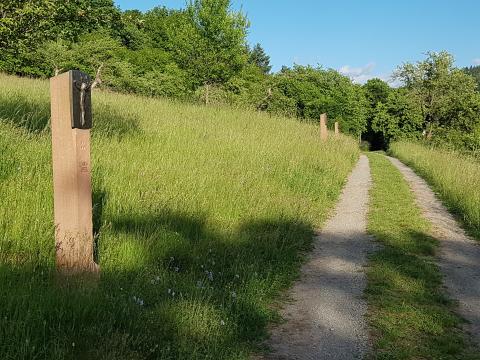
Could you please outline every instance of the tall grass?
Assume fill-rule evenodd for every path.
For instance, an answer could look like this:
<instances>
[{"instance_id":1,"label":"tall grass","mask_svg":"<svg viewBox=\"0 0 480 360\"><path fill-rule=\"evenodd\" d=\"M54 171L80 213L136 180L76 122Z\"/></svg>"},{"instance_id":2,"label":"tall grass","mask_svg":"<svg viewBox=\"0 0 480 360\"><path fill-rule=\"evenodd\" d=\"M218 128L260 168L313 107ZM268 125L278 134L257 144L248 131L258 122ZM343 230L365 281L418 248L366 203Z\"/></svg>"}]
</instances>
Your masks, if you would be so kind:
<instances>
[{"instance_id":1,"label":"tall grass","mask_svg":"<svg viewBox=\"0 0 480 360\"><path fill-rule=\"evenodd\" d=\"M459 327L463 322L454 312L454 304L447 298L442 285L442 277L433 257L439 242L430 235L430 224L422 217L420 209L416 206L414 197L402 175L384 155L369 153L373 182L368 220L368 230L382 246L377 252L371 255L367 271L368 283L366 294L369 305L368 319L372 330L374 353L372 359L478 359L478 351L472 348Z\"/></svg>"},{"instance_id":2,"label":"tall grass","mask_svg":"<svg viewBox=\"0 0 480 360\"><path fill-rule=\"evenodd\" d=\"M462 219L468 230L470 230L477 239L480 239L480 162L460 154L444 150L429 148L423 145L407 142L398 142L392 144L390 148L391 153L405 163L410 166L427 180L439 194L447 206Z\"/></svg>"},{"instance_id":3,"label":"tall grass","mask_svg":"<svg viewBox=\"0 0 480 360\"><path fill-rule=\"evenodd\" d=\"M72 358L79 359L245 359L256 350L269 322L277 318L272 304L297 275L304 252L310 248L314 231L321 226L338 196L346 177L359 155L355 141L344 137L321 144L316 126L254 113L185 105L175 102L99 92L94 93L94 126L92 134L94 221L101 275L97 286L63 286L54 273L54 241L48 82L0 76L0 359L36 359Z\"/></svg>"}]
</instances>

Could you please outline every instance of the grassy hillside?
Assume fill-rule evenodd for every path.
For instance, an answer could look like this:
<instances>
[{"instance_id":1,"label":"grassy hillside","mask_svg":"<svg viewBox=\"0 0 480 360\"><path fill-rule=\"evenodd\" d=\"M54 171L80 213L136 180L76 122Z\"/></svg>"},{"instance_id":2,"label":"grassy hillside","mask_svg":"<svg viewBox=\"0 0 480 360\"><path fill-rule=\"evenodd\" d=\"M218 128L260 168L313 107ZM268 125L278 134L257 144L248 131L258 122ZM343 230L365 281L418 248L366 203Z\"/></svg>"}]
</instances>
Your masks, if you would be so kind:
<instances>
[{"instance_id":1,"label":"grassy hillside","mask_svg":"<svg viewBox=\"0 0 480 360\"><path fill-rule=\"evenodd\" d=\"M344 137L321 144L317 127L292 120L232 110L189 106L173 102L99 92L94 94L94 124L92 145L94 194L94 222L102 275L97 287L61 286L54 278L54 239L50 135L48 131L49 105L48 82L0 76L0 290L0 358L151 359L246 359L264 336L267 324L276 318L271 305L297 275L303 252L311 246L314 229L320 227L338 196L346 177L359 155L354 140Z\"/></svg>"},{"instance_id":2,"label":"grassy hillside","mask_svg":"<svg viewBox=\"0 0 480 360\"><path fill-rule=\"evenodd\" d=\"M468 229L480 240L480 165L478 161L455 153L437 149L431 149L421 145L407 142L398 142L391 145L390 151L395 156L413 168L429 182L440 195L448 207L462 219Z\"/></svg>"}]
</instances>

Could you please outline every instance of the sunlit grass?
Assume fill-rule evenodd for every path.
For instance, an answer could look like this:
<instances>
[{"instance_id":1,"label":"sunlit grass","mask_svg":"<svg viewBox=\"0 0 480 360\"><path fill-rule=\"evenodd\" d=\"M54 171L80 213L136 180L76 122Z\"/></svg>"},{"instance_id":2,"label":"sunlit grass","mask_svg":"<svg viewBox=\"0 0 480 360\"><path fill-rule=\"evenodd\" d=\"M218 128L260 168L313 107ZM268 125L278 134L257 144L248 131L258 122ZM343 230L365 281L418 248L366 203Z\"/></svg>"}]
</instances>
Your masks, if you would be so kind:
<instances>
[{"instance_id":1,"label":"sunlit grass","mask_svg":"<svg viewBox=\"0 0 480 360\"><path fill-rule=\"evenodd\" d=\"M0 359L34 358L137 359L246 359L265 335L267 324L276 317L271 305L298 274L303 252L311 247L314 230L322 225L338 196L346 177L359 155L355 141L346 137L321 144L317 126L255 113L185 105L169 101L98 92L94 94L94 125L92 142L95 227L98 242L101 278L97 286L61 286L54 275L53 211L48 82L0 76Z\"/></svg>"},{"instance_id":2,"label":"sunlit grass","mask_svg":"<svg viewBox=\"0 0 480 360\"><path fill-rule=\"evenodd\" d=\"M368 229L381 246L377 252L371 256L367 273L368 283L366 294L369 305L368 319L372 330L374 351L373 358L382 359L478 359L478 354L470 349L460 328L461 320L454 312L454 304L446 297L442 284L442 278L434 257L438 244L437 240L430 236L430 225L423 217L407 184L398 170L382 154L369 154L373 180L368 225Z\"/></svg>"},{"instance_id":3,"label":"sunlit grass","mask_svg":"<svg viewBox=\"0 0 480 360\"><path fill-rule=\"evenodd\" d=\"M392 154L411 167L428 181L450 209L462 219L468 230L470 230L477 239L480 239L480 162L462 155L444 150L438 149L428 148L419 144L404 142L398 142L391 145L390 149Z\"/></svg>"}]
</instances>

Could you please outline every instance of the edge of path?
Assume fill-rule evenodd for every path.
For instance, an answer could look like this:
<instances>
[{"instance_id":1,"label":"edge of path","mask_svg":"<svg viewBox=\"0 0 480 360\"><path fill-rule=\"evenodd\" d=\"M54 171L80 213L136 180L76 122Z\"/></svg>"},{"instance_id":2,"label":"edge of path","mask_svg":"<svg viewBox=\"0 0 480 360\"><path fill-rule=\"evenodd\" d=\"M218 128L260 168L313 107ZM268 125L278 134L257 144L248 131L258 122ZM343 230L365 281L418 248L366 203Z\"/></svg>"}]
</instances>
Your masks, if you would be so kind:
<instances>
[{"instance_id":1,"label":"edge of path","mask_svg":"<svg viewBox=\"0 0 480 360\"><path fill-rule=\"evenodd\" d=\"M440 241L440 250L437 256L439 265L444 278L444 283L450 297L458 302L458 313L468 322L465 326L465 330L470 334L479 347L480 343L480 245L468 235L439 199L424 179L419 176L409 167L396 158L388 157L392 164L398 168L406 180L414 194L418 205L421 209L425 217L433 225L433 236Z\"/></svg>"},{"instance_id":2,"label":"edge of path","mask_svg":"<svg viewBox=\"0 0 480 360\"><path fill-rule=\"evenodd\" d=\"M266 344L274 351L263 359L343 359L362 358L369 350L369 332L366 318L367 304L363 294L367 282L364 267L367 263L367 255L376 247L367 232L367 220L369 193L371 182L369 160L365 155L361 155L360 159L350 175L338 202L333 216L329 218L321 232L315 239L314 248L302 270L301 277L287 294L292 301L284 306L281 312L285 322L273 328L271 332L271 337Z\"/></svg>"}]
</instances>

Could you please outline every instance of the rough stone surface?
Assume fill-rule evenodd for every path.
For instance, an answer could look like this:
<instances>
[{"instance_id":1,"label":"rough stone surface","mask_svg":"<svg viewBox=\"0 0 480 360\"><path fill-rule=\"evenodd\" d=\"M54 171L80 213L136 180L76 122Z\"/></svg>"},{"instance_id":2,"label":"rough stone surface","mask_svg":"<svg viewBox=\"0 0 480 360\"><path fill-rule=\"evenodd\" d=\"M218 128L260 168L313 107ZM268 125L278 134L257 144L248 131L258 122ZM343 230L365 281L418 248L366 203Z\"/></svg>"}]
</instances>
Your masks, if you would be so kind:
<instances>
[{"instance_id":1,"label":"rough stone surface","mask_svg":"<svg viewBox=\"0 0 480 360\"><path fill-rule=\"evenodd\" d=\"M368 307L362 295L366 285L366 279L363 268L367 261L368 252L373 249L372 241L366 232L368 201L368 194L371 182L369 164L366 156L361 156L360 160L350 176L337 205L334 216L329 219L321 233L316 238L314 250L302 270L302 277L294 286L290 293L292 302L286 305L282 312L285 322L272 330L271 338L267 345L274 351L266 359L353 359L362 358L368 350L368 332L365 316Z\"/></svg>"},{"instance_id":2,"label":"rough stone surface","mask_svg":"<svg viewBox=\"0 0 480 360\"><path fill-rule=\"evenodd\" d=\"M424 215L433 225L433 234L440 242L439 263L449 295L458 302L459 314L470 323L466 325L466 330L472 335L476 343L480 345L480 245L467 235L454 218L447 210L424 180L416 174L412 170L397 159L389 158L392 163L400 170L409 184Z\"/></svg>"}]
</instances>

